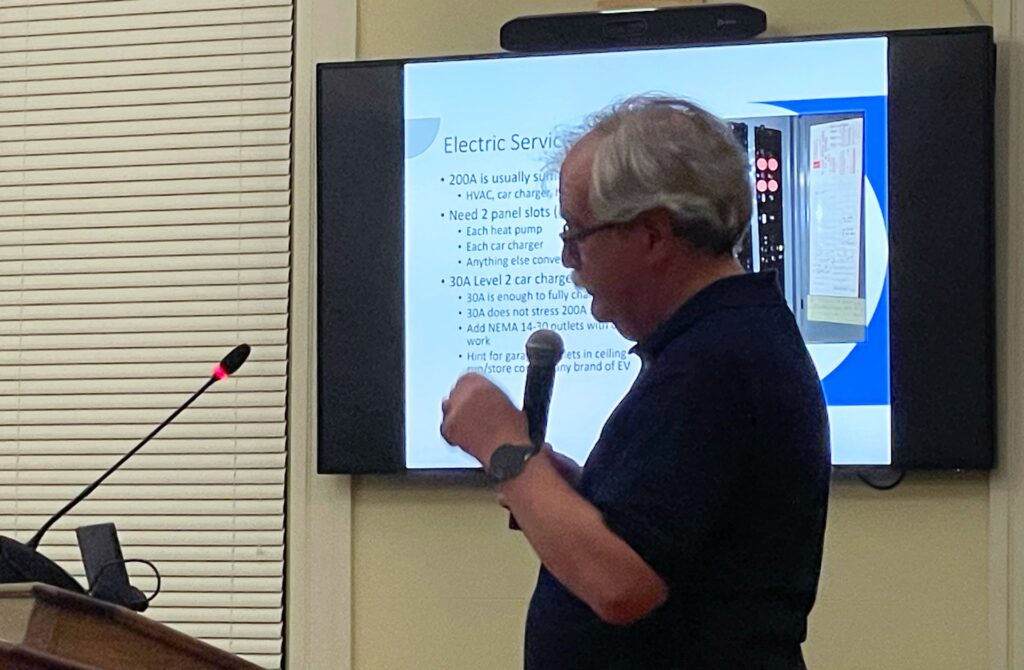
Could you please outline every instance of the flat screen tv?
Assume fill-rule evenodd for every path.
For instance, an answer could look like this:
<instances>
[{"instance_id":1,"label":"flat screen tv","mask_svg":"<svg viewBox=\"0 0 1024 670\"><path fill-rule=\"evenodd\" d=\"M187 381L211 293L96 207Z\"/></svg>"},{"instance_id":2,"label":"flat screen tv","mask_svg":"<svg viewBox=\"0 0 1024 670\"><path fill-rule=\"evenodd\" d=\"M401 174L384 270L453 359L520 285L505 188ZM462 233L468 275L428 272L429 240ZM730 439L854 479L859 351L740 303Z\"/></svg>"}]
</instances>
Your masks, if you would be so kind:
<instances>
[{"instance_id":1,"label":"flat screen tv","mask_svg":"<svg viewBox=\"0 0 1024 670\"><path fill-rule=\"evenodd\" d=\"M989 27L818 36L743 43L542 55L497 55L377 62L323 63L317 68L317 292L318 470L325 473L384 473L475 468L477 463L439 437L440 402L462 371L479 370L491 376L519 401L525 374L524 342L532 331L545 327L561 334L567 351L557 369L547 434L550 444L583 463L605 419L637 375L639 363L615 328L592 320L587 292L575 289L560 261L557 161L564 132L614 101L650 91L687 97L728 120L749 157L754 203L749 239L738 254L749 271L774 270L817 366L828 406L834 465L945 469L990 469L994 459L993 119L994 45Z\"/></svg>"}]
</instances>

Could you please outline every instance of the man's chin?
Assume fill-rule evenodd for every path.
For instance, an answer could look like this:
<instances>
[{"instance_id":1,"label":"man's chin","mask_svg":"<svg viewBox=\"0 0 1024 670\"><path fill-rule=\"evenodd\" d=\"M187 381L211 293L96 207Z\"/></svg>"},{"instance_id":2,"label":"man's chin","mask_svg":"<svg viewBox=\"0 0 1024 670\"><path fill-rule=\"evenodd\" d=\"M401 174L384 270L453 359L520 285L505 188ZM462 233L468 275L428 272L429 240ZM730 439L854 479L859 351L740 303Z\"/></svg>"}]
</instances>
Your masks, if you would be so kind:
<instances>
[{"instance_id":1,"label":"man's chin","mask_svg":"<svg viewBox=\"0 0 1024 670\"><path fill-rule=\"evenodd\" d=\"M591 314L595 321L603 323L610 323L622 337L631 341L636 341L636 339L630 331L623 329L623 325L619 322L615 320L613 315L609 312L604 304L596 298L592 298L591 310Z\"/></svg>"},{"instance_id":2,"label":"man's chin","mask_svg":"<svg viewBox=\"0 0 1024 670\"><path fill-rule=\"evenodd\" d=\"M606 306L597 298L591 294L591 314L596 321L601 322L610 322L611 320L610 316L607 312Z\"/></svg>"}]
</instances>

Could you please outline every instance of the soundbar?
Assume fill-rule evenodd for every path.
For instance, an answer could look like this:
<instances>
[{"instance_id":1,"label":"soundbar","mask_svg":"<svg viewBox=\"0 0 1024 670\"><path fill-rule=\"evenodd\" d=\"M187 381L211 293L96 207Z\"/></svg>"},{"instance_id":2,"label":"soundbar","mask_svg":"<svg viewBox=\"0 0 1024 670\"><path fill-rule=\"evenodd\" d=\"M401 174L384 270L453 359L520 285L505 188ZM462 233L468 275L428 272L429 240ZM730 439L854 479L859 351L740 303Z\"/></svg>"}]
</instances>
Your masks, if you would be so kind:
<instances>
[{"instance_id":1,"label":"soundbar","mask_svg":"<svg viewBox=\"0 0 1024 670\"><path fill-rule=\"evenodd\" d=\"M520 17L506 22L500 29L500 44L503 49L514 52L555 52L642 46L666 46L705 42L719 42L752 38L766 30L766 14L762 10L742 4L720 4L661 8L645 10L569 13Z\"/></svg>"}]
</instances>

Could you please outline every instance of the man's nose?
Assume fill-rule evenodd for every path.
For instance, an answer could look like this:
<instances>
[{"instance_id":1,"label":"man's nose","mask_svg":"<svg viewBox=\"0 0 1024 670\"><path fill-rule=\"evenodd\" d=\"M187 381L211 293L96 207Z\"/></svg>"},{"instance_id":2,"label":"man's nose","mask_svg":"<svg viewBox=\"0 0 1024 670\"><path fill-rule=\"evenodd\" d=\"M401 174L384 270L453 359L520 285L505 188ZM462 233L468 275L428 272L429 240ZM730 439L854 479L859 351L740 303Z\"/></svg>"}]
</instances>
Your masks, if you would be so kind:
<instances>
[{"instance_id":1,"label":"man's nose","mask_svg":"<svg viewBox=\"0 0 1024 670\"><path fill-rule=\"evenodd\" d=\"M572 249L572 242L568 243L563 243L561 254L561 261L563 266L570 269L575 269L576 259Z\"/></svg>"}]
</instances>

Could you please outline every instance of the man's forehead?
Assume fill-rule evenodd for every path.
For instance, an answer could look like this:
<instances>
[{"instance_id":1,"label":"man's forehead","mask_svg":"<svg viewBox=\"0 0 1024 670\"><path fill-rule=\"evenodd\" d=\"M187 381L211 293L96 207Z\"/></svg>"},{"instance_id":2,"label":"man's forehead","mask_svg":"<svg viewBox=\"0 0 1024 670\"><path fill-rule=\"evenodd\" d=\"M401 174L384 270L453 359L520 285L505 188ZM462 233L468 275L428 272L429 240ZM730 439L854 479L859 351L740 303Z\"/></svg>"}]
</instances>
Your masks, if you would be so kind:
<instances>
[{"instance_id":1,"label":"man's forehead","mask_svg":"<svg viewBox=\"0 0 1024 670\"><path fill-rule=\"evenodd\" d=\"M588 134L579 140L570 150L563 161L560 171L560 178L563 183L571 176L580 179L585 175L589 177L590 167L595 153L598 147L600 138L592 134Z\"/></svg>"},{"instance_id":2,"label":"man's forehead","mask_svg":"<svg viewBox=\"0 0 1024 670\"><path fill-rule=\"evenodd\" d=\"M562 167L571 162L576 162L589 159L596 151L603 137L592 132L581 137L572 147L567 154Z\"/></svg>"}]
</instances>

